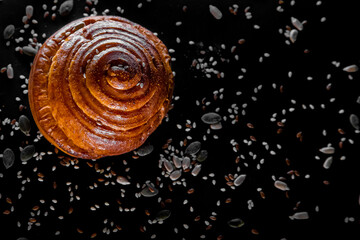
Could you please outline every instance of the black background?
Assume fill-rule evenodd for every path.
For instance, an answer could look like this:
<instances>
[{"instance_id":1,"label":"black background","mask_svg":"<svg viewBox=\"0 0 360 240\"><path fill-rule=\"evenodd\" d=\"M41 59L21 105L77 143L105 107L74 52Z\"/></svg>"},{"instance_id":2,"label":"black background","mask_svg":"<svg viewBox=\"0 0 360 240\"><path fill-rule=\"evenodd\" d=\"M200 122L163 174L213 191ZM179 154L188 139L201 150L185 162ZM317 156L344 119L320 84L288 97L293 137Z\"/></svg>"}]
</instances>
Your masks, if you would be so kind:
<instances>
[{"instance_id":1,"label":"black background","mask_svg":"<svg viewBox=\"0 0 360 240\"><path fill-rule=\"evenodd\" d=\"M109 167L119 175L130 176L131 186L105 185L97 179L105 177L88 166L85 160L79 160L79 169L61 166L57 155L46 155L39 161L32 159L24 166L18 158L9 170L0 165L0 215L1 239L16 239L22 236L30 239L89 239L91 234L97 233L96 239L150 239L154 233L157 239L199 239L202 234L209 240L221 236L225 239L311 239L338 236L344 239L360 239L359 196L359 137L349 122L349 114L360 114L360 106L355 102L360 94L358 73L351 74L353 80L341 69L352 64L359 64L359 35L357 31L360 18L354 1L323 1L322 5L316 6L316 1L297 1L293 7L289 1L250 0L236 1L137 1L100 1L96 7L98 14L109 8L109 14L120 15L155 32L169 49L174 49L172 67L176 74L174 96L179 96L167 119L147 141L154 146L154 151L148 156L133 159L133 153L98 160L99 169ZM32 120L27 98L22 92L20 75L28 77L32 58L14 51L15 47L28 45L29 29L34 29L39 34L38 41L43 43L42 32L49 36L64 25L82 16L86 2L75 0L74 8L69 16L43 19L42 3L46 3L49 9L54 5L52 1L27 1L3 0L0 4L0 32L9 24L15 24L16 31L8 47L2 37L0 41L0 68L12 63L15 73L14 79L7 79L6 73L0 74L0 120L17 119L23 114L30 118L33 124L30 138L18 131L11 137L11 125L1 126L0 135L4 134L4 140L0 141L0 153L6 148L12 148L18 157L20 148L32 143L38 131ZM188 187L176 186L170 191L171 180L162 175L157 163L168 139L173 139L170 145L180 150L185 150L178 144L188 136L202 142L202 148L208 150L209 155L197 177L182 173ZM221 116L229 116L228 109L235 102L241 111L244 103L248 103L245 116L239 115L239 122L233 126L227 119L219 131L212 131L204 142L203 137L208 127L200 119L203 114L219 107ZM291 27L291 16L307 21L295 44L285 45L287 38L278 32L279 28ZM165 185L156 197L135 199L134 194L140 190L135 183L155 182L158 176ZM218 62L215 68L224 73L224 79L212 74L208 79L203 72L191 66L194 59L204 58L207 63L212 56ZM224 175L236 173L237 165L241 168L240 174L247 174L245 182L233 191L225 184ZM18 31L23 27L21 19L25 12L25 5L34 5L34 18L40 23L31 25L24 35ZM336 150L331 168L327 170L321 166L326 157L317 150L331 142ZM157 212L164 208L171 210L171 216L161 224L149 224L147 220L153 220ZM272 176L285 177L290 189L287 195L273 186ZM26 230L33 206L40 206L40 215L35 217L41 225ZM286 120L282 134L277 134L278 126L269 120L274 112ZM44 139L34 144L38 152L54 151L53 147ZM308 211L310 218L306 220L290 220L288 216L297 211ZM222 19L216 20L209 12L209 3L217 6L223 13ZM245 224L242 228L232 229L226 223L232 218L241 218ZM105 226L112 230L111 220L123 230L108 235L102 232ZM187 118L198 125L188 133L184 131ZM214 100L213 91L224 88L224 99ZM203 99L212 103L204 109L194 103ZM262 145L265 140L277 154L272 156ZM239 154L232 151L231 138L239 143ZM231 14L228 9L233 3L239 6L237 15ZM254 135L258 141L249 146L242 142ZM135 212L119 212L118 207L136 207ZM70 202L69 187L81 199ZM247 20L243 11L248 5L253 17ZM293 179L286 173L296 169L301 175ZM295 111L282 116L281 111L295 106ZM271 54L261 64L258 59L266 52ZM262 157L266 160L259 171L256 166ZM235 165L235 160L241 153L246 158ZM13 39L22 36L26 39L18 45ZM342 137L346 138L342 150L337 146ZM44 182L38 182L38 172L45 175ZM295 135L300 131L304 134L302 143ZM208 219L212 212L217 212L216 221ZM95 190L88 189L95 181L100 186ZM259 157L255 160L249 158L249 150ZM265 199L260 197L257 188L263 188ZM249 211L247 202L251 199L255 206ZM89 210L95 203L101 206L97 211ZM13 206L15 210L8 215L2 213ZM212 224L212 229L206 230L205 219ZM122 15L116 11L117 5L125 9ZM354 222L345 223L346 217L354 217ZM120 194L121 187L127 191L123 199ZM256 95L253 90L260 85L262 89ZM250 122L256 127L251 130L245 125ZM284 12L275 11L277 6L283 6ZM203 180L210 173L215 173L215 177ZM331 61L341 62L340 67L335 67ZM194 194L186 193L189 188L195 188ZM244 44L237 44L240 38L247 40ZM333 85L329 91L325 89L329 82ZM19 103L27 107L19 112ZM288 78L288 71L293 71L293 78ZM73 214L67 214L70 207L74 209ZM315 105L315 110L309 109L309 104ZM218 134L219 140L213 139L213 134ZM225 203L226 198L232 198L231 203ZM189 230L184 229L183 224L189 224ZM290 166L286 165L286 158L290 159ZM330 103L330 98L336 98L335 103ZM346 156L346 161L339 160L341 156ZM200 221L194 221L195 216L200 216ZM260 25L260 29L254 29L254 24ZM176 124L181 124L183 128L178 130ZM291 104L290 99L296 100L297 104ZM314 77L312 81L306 80L308 76ZM229 50L236 45L235 53ZM17 96L21 98L20 102L14 101ZM342 109L346 110L344 114L337 113ZM325 109L320 109L320 104L325 104ZM150 211L150 216L145 215L145 210ZM346 134L339 134L340 127ZM30 182L21 184L28 177ZM237 79L241 73L245 79ZM216 178L216 186L210 182ZM139 231L143 225L147 231ZM178 21L183 23L179 26L174 25ZM16 177L20 170L22 178ZM325 23L319 20L326 16ZM233 59L236 53L240 60ZM248 70L243 75L241 68ZM331 79L326 79L327 74L331 74ZM255 95L258 101L250 100ZM310 173L309 180L303 177ZM188 211L191 205L195 212ZM327 136L321 134L325 128ZM52 188L55 181L58 188ZM176 235L174 227L180 230ZM328 186L322 181L330 181ZM218 199L222 205L216 206ZM103 206L106 201L111 206ZM243 94L236 96L238 90ZM283 92L278 89L282 84ZM304 103L308 109L302 109ZM353 145L347 139L353 139ZM279 151L276 144L282 147Z\"/></svg>"}]
</instances>

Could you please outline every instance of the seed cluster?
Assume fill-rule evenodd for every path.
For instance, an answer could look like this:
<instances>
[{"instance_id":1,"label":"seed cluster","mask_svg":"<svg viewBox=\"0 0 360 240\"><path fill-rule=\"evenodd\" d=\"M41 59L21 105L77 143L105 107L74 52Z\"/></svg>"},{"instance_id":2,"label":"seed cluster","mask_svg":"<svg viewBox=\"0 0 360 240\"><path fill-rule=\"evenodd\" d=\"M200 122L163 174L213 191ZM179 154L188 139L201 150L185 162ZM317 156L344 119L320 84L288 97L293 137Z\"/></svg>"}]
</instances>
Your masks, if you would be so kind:
<instances>
[{"instance_id":1,"label":"seed cluster","mask_svg":"<svg viewBox=\"0 0 360 240\"><path fill-rule=\"evenodd\" d=\"M129 237L143 239L234 239L234 235L241 239L294 239L300 235L308 237L336 233L337 229L346 229L341 233L359 234L359 222L360 192L356 185L359 179L357 164L359 137L360 95L356 87L359 76L358 62L335 56L330 59L322 56L321 48L312 37L315 30L324 28L335 15L326 11L326 3L321 1L277 1L256 4L252 1L237 3L218 2L170 5L164 0L160 7L158 1L131 1L112 4L110 9L105 1L91 0L81 1L42 1L38 6L25 5L21 21L0 26L2 33L1 49L11 50L19 61L1 60L0 83L11 87L9 92L0 91L0 160L0 223L14 239L118 239ZM147 15L160 9L174 15L171 23L159 14L154 22L138 22L156 32L170 50L176 85L171 109L161 125L142 147L128 154L91 161L69 157L50 145L37 130L30 113L27 98L29 67L41 44L52 32L51 27L61 28L61 22L83 16L106 15L120 15L135 21L132 16ZM207 37L191 32L193 26L208 30ZM322 225L335 224L337 228L317 229ZM226 36L218 37L214 31L223 31ZM199 14L203 18L194 23L193 18ZM340 194L343 200L332 200Z\"/></svg>"}]
</instances>

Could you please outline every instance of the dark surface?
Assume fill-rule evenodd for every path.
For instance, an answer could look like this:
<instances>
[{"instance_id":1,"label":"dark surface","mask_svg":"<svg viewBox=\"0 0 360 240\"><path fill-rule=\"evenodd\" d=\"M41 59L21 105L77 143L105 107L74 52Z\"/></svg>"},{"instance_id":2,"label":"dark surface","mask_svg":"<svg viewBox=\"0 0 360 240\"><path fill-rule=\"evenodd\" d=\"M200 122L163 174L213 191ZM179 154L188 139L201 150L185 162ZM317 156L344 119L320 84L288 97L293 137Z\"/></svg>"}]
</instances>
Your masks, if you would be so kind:
<instances>
[{"instance_id":1,"label":"dark surface","mask_svg":"<svg viewBox=\"0 0 360 240\"><path fill-rule=\"evenodd\" d=\"M149 239L156 233L156 239L199 239L203 235L208 239L316 239L338 236L342 239L360 239L359 188L359 135L349 122L350 113L360 116L360 105L356 102L359 95L359 72L351 73L352 81L342 69L348 65L359 64L359 36L356 30L360 19L354 1L323 1L322 5L316 6L316 1L297 1L293 7L288 0L284 2L259 0L255 1L100 1L95 7L99 15L108 8L111 14L123 16L155 32L169 49L174 49L172 67L176 73L174 95L181 98L173 101L174 107L169 113L169 119L162 124L147 141L155 147L150 155L134 159L135 152L96 161L98 171L88 165L96 162L82 160L67 167L63 166L65 154L47 154L40 160L35 157L25 164L21 164L19 147L34 144L37 152L54 152L54 148L44 139L34 143L38 131L31 117L27 97L21 86L24 82L20 75L28 77L32 58L14 51L16 46L27 46L31 28L39 34L38 41L43 43L42 32L50 35L65 24L82 16L86 2L75 0L74 7L69 16L43 19L42 1L15 1L5 0L0 3L0 68L12 64L15 74L14 79L8 79L5 73L0 74L0 136L5 135L0 142L0 153L11 147L17 157L13 166L7 170L1 163L0 170L0 221L1 239L16 239L23 236L29 239L89 239L92 233L97 233L96 239ZM200 141L209 154L198 176L194 177L189 171L182 174L186 187L172 184L171 180L163 175L158 165L161 154L171 161L164 149L168 139L173 139L168 145L180 151L186 150L179 143L191 135L193 141ZM307 21L294 44L285 44L286 37L278 32L279 28L293 27L290 20L291 16ZM202 114L220 109L219 114L228 118L222 121L223 128L206 133L209 126L201 121ZM3 124L4 119L16 120L23 114L28 116L33 124L30 136L26 136L19 130L13 130L10 124ZM209 63L211 57L219 63L212 67L224 73L224 78L212 73L209 79L203 71L191 66L194 59L202 58ZM155 184L157 177L163 185L156 196L149 198L134 196L148 179ZM23 24L21 19L28 4L35 6L34 17L40 23L32 24L22 35ZM236 174L239 165L241 174L247 174L244 183L233 190L226 184L225 175ZM322 165L327 156L318 151L330 143L336 148L330 169L324 169ZM148 224L162 208L171 210L171 216L162 223ZM9 24L15 24L16 31L7 47L1 31ZM127 176L132 184L124 186L116 183L116 177L107 177L110 170L117 175ZM231 124L229 109L233 103L239 107L239 122ZM285 192L275 188L273 177L277 180L283 177L291 190ZM216 20L209 12L209 3L217 6L223 13L222 19ZM236 230L226 224L232 218L241 218L245 224ZM308 212L309 220L290 220L289 216L302 211ZM213 91L224 88L223 99L215 99ZM233 3L239 6L237 15L231 14L228 9ZM245 19L244 10L249 5L252 19ZM185 132L187 119L197 127ZM239 152L233 152L232 139L239 144ZM207 107L197 106L196 100L210 103ZM288 172L295 169L298 174L293 180ZM131 212L119 211L119 207L136 209ZM257 139L249 146L243 140L251 141L250 135ZM126 10L122 15L116 11L117 5ZM264 199L259 195L258 187L266 194ZM254 208L248 209L248 200L254 202ZM25 38L20 44L14 41L20 36ZM267 142L271 148L266 151L262 142ZM96 204L100 206L95 212L89 209ZM275 10L280 5L285 9L282 13ZM258 62L265 52L271 55ZM276 123L286 118L284 127ZM237 156L244 157L239 163L234 162ZM36 220L28 231L28 221ZM253 92L260 84L263 88L257 93ZM247 40L244 44L237 44L240 38ZM335 67L331 61L340 62L340 67ZM277 112L276 122L269 120ZM195 190L193 194L186 193L191 187ZM116 225L123 230L112 232ZM246 102L245 115L240 114ZM302 131L302 142L296 135ZM208 219L215 212L216 220ZM293 76L288 78L288 71L293 71ZM253 123L253 129L247 127L247 123ZM125 189L125 197L121 196L121 189ZM49 0L48 9L55 5ZM258 170L259 160L265 159ZM321 17L326 17L326 22L320 22ZM260 29L254 29L254 24L260 25ZM26 109L18 110L21 103ZM208 230L206 221L213 226ZM99 187L91 190L95 182ZM189 229L184 229L183 224L188 224ZM294 112L287 111L291 107L295 108ZM331 90L325 89L331 82ZM179 26L174 25L178 21L183 23ZM339 141L345 142L340 149ZM215 133L220 139L213 139ZM232 45L237 49L231 52ZM43 181L38 180L42 173ZM270 154L273 149L277 155ZM147 209L151 215L144 214ZM199 215L200 221L194 220ZM310 75L314 80L308 81ZM239 97L237 91L243 92Z\"/></svg>"}]
</instances>

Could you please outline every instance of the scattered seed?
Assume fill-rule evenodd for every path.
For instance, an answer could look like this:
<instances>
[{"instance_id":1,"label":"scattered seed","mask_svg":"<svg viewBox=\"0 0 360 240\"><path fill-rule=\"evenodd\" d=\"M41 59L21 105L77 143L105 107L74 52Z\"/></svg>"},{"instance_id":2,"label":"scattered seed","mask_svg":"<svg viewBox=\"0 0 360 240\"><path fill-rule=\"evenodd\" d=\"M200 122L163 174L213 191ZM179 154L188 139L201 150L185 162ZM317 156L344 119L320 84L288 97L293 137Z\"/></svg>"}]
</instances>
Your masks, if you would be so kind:
<instances>
[{"instance_id":1,"label":"scattered seed","mask_svg":"<svg viewBox=\"0 0 360 240\"><path fill-rule=\"evenodd\" d=\"M156 196L159 192L159 190L155 188L155 186L151 183L147 183L147 185L143 190L142 188L141 195L143 195L145 197L151 197Z\"/></svg>"},{"instance_id":2,"label":"scattered seed","mask_svg":"<svg viewBox=\"0 0 360 240\"><path fill-rule=\"evenodd\" d=\"M27 5L25 9L26 15L29 20L32 18L34 9L32 5Z\"/></svg>"},{"instance_id":3,"label":"scattered seed","mask_svg":"<svg viewBox=\"0 0 360 240\"><path fill-rule=\"evenodd\" d=\"M242 38L243 39L239 39L238 41L238 45L239 43L240 45L245 43L246 40Z\"/></svg>"},{"instance_id":4,"label":"scattered seed","mask_svg":"<svg viewBox=\"0 0 360 240\"><path fill-rule=\"evenodd\" d=\"M192 155L198 153L201 148L201 142L197 141L193 142L187 146L187 148L185 150L185 154L188 155Z\"/></svg>"},{"instance_id":5,"label":"scattered seed","mask_svg":"<svg viewBox=\"0 0 360 240\"><path fill-rule=\"evenodd\" d=\"M359 70L358 66L354 64L355 65L350 65L344 68L343 67L343 71L351 73L356 72Z\"/></svg>"},{"instance_id":6,"label":"scattered seed","mask_svg":"<svg viewBox=\"0 0 360 240\"><path fill-rule=\"evenodd\" d=\"M243 220L242 220L239 218L235 218L230 220L226 223L231 227L234 228L239 228L243 226L244 224Z\"/></svg>"},{"instance_id":7,"label":"scattered seed","mask_svg":"<svg viewBox=\"0 0 360 240\"><path fill-rule=\"evenodd\" d=\"M279 189L283 191L285 191L290 190L286 183L282 181L278 180L274 182L274 186Z\"/></svg>"},{"instance_id":8,"label":"scattered seed","mask_svg":"<svg viewBox=\"0 0 360 240\"><path fill-rule=\"evenodd\" d=\"M333 161L333 157L329 156L331 157L329 157L324 161L323 166L325 169L329 169Z\"/></svg>"},{"instance_id":9,"label":"scattered seed","mask_svg":"<svg viewBox=\"0 0 360 240\"><path fill-rule=\"evenodd\" d=\"M189 168L190 166L190 158L188 157L184 157L183 161L182 162L182 166L183 170L185 170Z\"/></svg>"},{"instance_id":10,"label":"scattered seed","mask_svg":"<svg viewBox=\"0 0 360 240\"><path fill-rule=\"evenodd\" d=\"M322 147L324 148L319 149L319 151L325 154L334 154L335 150L333 147Z\"/></svg>"},{"instance_id":11,"label":"scattered seed","mask_svg":"<svg viewBox=\"0 0 360 240\"><path fill-rule=\"evenodd\" d=\"M45 19L46 18L50 15L49 11L45 11L47 12L44 12L43 18Z\"/></svg>"},{"instance_id":12,"label":"scattered seed","mask_svg":"<svg viewBox=\"0 0 360 240\"><path fill-rule=\"evenodd\" d=\"M309 216L308 212L297 212L291 216L288 217L292 220L296 219L297 220L304 220L309 218Z\"/></svg>"},{"instance_id":13,"label":"scattered seed","mask_svg":"<svg viewBox=\"0 0 360 240\"><path fill-rule=\"evenodd\" d=\"M118 183L122 185L129 185L130 183L127 178L126 178L122 176L118 176L116 180L117 182Z\"/></svg>"},{"instance_id":14,"label":"scattered seed","mask_svg":"<svg viewBox=\"0 0 360 240\"><path fill-rule=\"evenodd\" d=\"M246 177L246 174L241 174L243 175L239 175L234 181L234 185L236 186L240 186L244 181Z\"/></svg>"},{"instance_id":15,"label":"scattered seed","mask_svg":"<svg viewBox=\"0 0 360 240\"><path fill-rule=\"evenodd\" d=\"M171 211L166 209L159 211L156 215L156 220L161 221L163 221L170 217L171 213Z\"/></svg>"},{"instance_id":16,"label":"scattered seed","mask_svg":"<svg viewBox=\"0 0 360 240\"><path fill-rule=\"evenodd\" d=\"M15 159L15 155L11 148L6 148L3 153L3 163L6 169L11 168L9 167L13 166Z\"/></svg>"},{"instance_id":17,"label":"scattered seed","mask_svg":"<svg viewBox=\"0 0 360 240\"><path fill-rule=\"evenodd\" d=\"M208 156L208 151L206 150L201 150L197 156L196 160L199 162L202 162L206 160Z\"/></svg>"},{"instance_id":18,"label":"scattered seed","mask_svg":"<svg viewBox=\"0 0 360 240\"><path fill-rule=\"evenodd\" d=\"M298 34L298 30L294 29L293 28L290 32L290 40L292 43L296 43L295 42L297 39Z\"/></svg>"},{"instance_id":19,"label":"scattered seed","mask_svg":"<svg viewBox=\"0 0 360 240\"><path fill-rule=\"evenodd\" d=\"M14 71L12 65L10 64L8 64L7 69L7 76L9 79L13 79L14 75Z\"/></svg>"},{"instance_id":20,"label":"scattered seed","mask_svg":"<svg viewBox=\"0 0 360 240\"><path fill-rule=\"evenodd\" d=\"M210 128L214 130L218 130L222 129L222 125L220 121L219 123L213 124L210 125Z\"/></svg>"},{"instance_id":21,"label":"scattered seed","mask_svg":"<svg viewBox=\"0 0 360 240\"><path fill-rule=\"evenodd\" d=\"M37 49L36 49L31 46L24 46L22 49L23 53L29 56L35 56L37 53Z\"/></svg>"},{"instance_id":22,"label":"scattered seed","mask_svg":"<svg viewBox=\"0 0 360 240\"><path fill-rule=\"evenodd\" d=\"M65 16L69 15L71 11L73 8L73 0L67 0L60 5L59 12L61 16Z\"/></svg>"},{"instance_id":23,"label":"scattered seed","mask_svg":"<svg viewBox=\"0 0 360 240\"><path fill-rule=\"evenodd\" d=\"M170 179L174 181L180 178L181 176L181 171L180 170L177 170L173 171L170 175Z\"/></svg>"},{"instance_id":24,"label":"scattered seed","mask_svg":"<svg viewBox=\"0 0 360 240\"><path fill-rule=\"evenodd\" d=\"M28 24L29 21L26 15L24 17L23 15L22 21L24 24Z\"/></svg>"},{"instance_id":25,"label":"scattered seed","mask_svg":"<svg viewBox=\"0 0 360 240\"><path fill-rule=\"evenodd\" d=\"M303 24L297 19L293 17L291 17L291 22L295 28L296 27L299 31L302 31L303 29Z\"/></svg>"},{"instance_id":26,"label":"scattered seed","mask_svg":"<svg viewBox=\"0 0 360 240\"><path fill-rule=\"evenodd\" d=\"M35 146L33 145L29 145L27 146L21 151L20 156L21 161L25 161L23 162L30 160L33 156L35 152Z\"/></svg>"},{"instance_id":27,"label":"scattered seed","mask_svg":"<svg viewBox=\"0 0 360 240\"><path fill-rule=\"evenodd\" d=\"M24 115L21 115L19 118L19 127L20 129L25 135L29 136L30 131L31 129L31 125L30 121L28 117Z\"/></svg>"},{"instance_id":28,"label":"scattered seed","mask_svg":"<svg viewBox=\"0 0 360 240\"><path fill-rule=\"evenodd\" d=\"M153 145L149 144L148 145L144 145L140 147L140 148L136 150L137 154L142 157L143 156L149 155L154 149Z\"/></svg>"},{"instance_id":29,"label":"scattered seed","mask_svg":"<svg viewBox=\"0 0 360 240\"><path fill-rule=\"evenodd\" d=\"M222 18L222 13L216 6L210 5L209 5L209 10L213 17L218 20Z\"/></svg>"},{"instance_id":30,"label":"scattered seed","mask_svg":"<svg viewBox=\"0 0 360 240\"><path fill-rule=\"evenodd\" d=\"M171 162L167 160L164 161L164 166L167 172L169 172L169 173L173 171L174 169L174 168Z\"/></svg>"},{"instance_id":31,"label":"scattered seed","mask_svg":"<svg viewBox=\"0 0 360 240\"><path fill-rule=\"evenodd\" d=\"M202 116L201 119L204 123L209 124L216 124L221 121L221 116L219 114L212 112L208 113L207 113Z\"/></svg>"},{"instance_id":32,"label":"scattered seed","mask_svg":"<svg viewBox=\"0 0 360 240\"><path fill-rule=\"evenodd\" d=\"M201 164L197 164L197 166L196 164L191 173L193 176L197 176L199 173L201 169Z\"/></svg>"},{"instance_id":33,"label":"scattered seed","mask_svg":"<svg viewBox=\"0 0 360 240\"><path fill-rule=\"evenodd\" d=\"M357 115L353 114L351 114L350 117L350 122L353 127L358 130L359 130L360 126L359 125L359 119Z\"/></svg>"},{"instance_id":34,"label":"scattered seed","mask_svg":"<svg viewBox=\"0 0 360 240\"><path fill-rule=\"evenodd\" d=\"M182 164L182 160L178 157L174 155L173 158L173 162L175 167L177 168L181 168Z\"/></svg>"},{"instance_id":35,"label":"scattered seed","mask_svg":"<svg viewBox=\"0 0 360 240\"><path fill-rule=\"evenodd\" d=\"M11 24L7 26L6 27L3 32L3 36L5 40L10 39L13 35L15 32L15 26L12 24Z\"/></svg>"}]
</instances>

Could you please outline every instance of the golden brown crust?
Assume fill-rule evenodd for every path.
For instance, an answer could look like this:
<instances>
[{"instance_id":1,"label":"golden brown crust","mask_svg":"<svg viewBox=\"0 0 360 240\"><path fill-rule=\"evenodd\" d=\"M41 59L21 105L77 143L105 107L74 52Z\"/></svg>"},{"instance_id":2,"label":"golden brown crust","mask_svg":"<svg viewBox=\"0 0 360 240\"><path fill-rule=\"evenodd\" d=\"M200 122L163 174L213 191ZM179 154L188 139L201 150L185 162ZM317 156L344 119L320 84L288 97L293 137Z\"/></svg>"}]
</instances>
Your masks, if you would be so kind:
<instances>
[{"instance_id":1,"label":"golden brown crust","mask_svg":"<svg viewBox=\"0 0 360 240\"><path fill-rule=\"evenodd\" d=\"M79 158L94 159L106 156L117 155L128 152L142 145L150 134L157 128L168 111L173 89L173 77L169 62L170 57L165 46L153 33L139 25L123 18L110 16L99 16L79 19L63 27L48 39L43 45L36 56L31 71L29 81L29 102L34 119L41 133L54 145L68 154Z\"/></svg>"}]
</instances>

